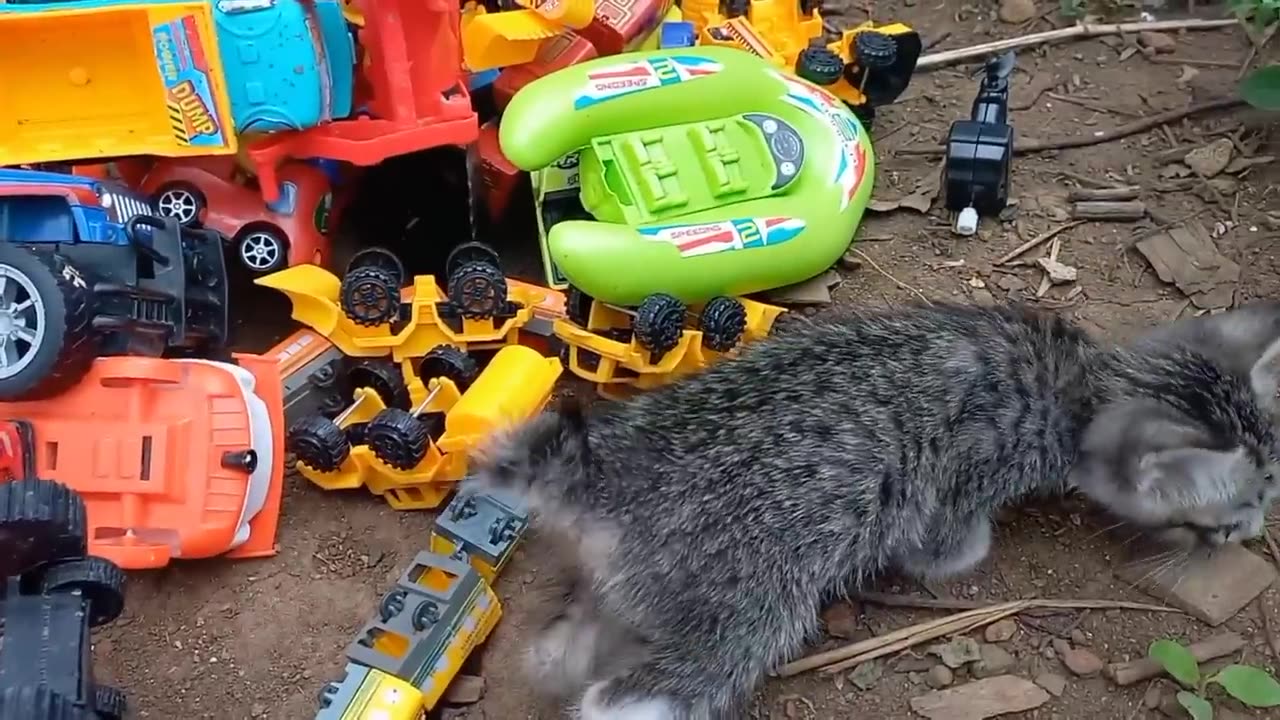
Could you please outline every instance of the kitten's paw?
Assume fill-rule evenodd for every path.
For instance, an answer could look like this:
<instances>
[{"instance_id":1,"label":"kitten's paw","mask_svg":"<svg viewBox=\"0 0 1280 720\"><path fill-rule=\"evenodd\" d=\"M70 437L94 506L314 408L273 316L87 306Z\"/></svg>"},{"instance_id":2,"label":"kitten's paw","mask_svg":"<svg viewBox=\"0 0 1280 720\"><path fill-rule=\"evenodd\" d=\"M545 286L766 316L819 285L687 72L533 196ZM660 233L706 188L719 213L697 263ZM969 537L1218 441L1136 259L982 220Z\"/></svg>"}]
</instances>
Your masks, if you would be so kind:
<instances>
[{"instance_id":1,"label":"kitten's paw","mask_svg":"<svg viewBox=\"0 0 1280 720\"><path fill-rule=\"evenodd\" d=\"M579 720L676 720L676 710L674 704L665 698L653 697L640 700L630 700L608 704L603 698L603 693L607 683L601 682L593 685L586 691L579 705L578 714Z\"/></svg>"},{"instance_id":2,"label":"kitten's paw","mask_svg":"<svg viewBox=\"0 0 1280 720\"><path fill-rule=\"evenodd\" d=\"M539 634L522 659L524 671L547 694L564 696L579 690L589 679L594 669L596 652L600 629L597 623L581 619L561 618L550 625Z\"/></svg>"}]
</instances>

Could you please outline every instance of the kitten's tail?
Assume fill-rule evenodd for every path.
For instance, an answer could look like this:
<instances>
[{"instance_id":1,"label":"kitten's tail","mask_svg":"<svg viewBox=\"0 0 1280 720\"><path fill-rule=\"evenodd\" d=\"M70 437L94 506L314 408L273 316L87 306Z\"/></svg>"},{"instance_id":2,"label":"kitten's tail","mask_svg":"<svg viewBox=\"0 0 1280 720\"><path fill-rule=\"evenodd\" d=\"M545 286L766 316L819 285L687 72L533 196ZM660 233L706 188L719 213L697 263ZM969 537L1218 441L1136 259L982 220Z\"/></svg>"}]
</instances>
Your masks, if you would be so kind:
<instances>
[{"instance_id":1,"label":"kitten's tail","mask_svg":"<svg viewBox=\"0 0 1280 720\"><path fill-rule=\"evenodd\" d=\"M566 509L589 501L590 495L585 487L590 459L586 411L576 398L569 397L562 400L558 407L497 434L478 450L472 461L472 474L466 485L480 492L494 492L523 499L532 511L543 514L558 515L547 511Z\"/></svg>"}]
</instances>

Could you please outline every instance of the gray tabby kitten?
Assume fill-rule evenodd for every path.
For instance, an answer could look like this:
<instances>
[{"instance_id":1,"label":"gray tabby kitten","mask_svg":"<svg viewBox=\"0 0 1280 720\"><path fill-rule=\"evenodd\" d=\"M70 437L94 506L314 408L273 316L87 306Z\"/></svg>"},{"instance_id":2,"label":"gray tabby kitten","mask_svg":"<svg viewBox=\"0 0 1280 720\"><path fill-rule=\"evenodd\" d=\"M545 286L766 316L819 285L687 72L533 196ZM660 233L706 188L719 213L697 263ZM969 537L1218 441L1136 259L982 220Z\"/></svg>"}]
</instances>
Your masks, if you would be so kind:
<instances>
[{"instance_id":1,"label":"gray tabby kitten","mask_svg":"<svg viewBox=\"0 0 1280 720\"><path fill-rule=\"evenodd\" d=\"M623 402L546 413L497 440L481 457L472 487L523 494L543 528L568 540L581 575L564 612L546 628L529 653L530 666L549 691L580 694L575 710L583 720L695 720L744 717L743 706L769 669L798 653L817 630L820 610L831 597L893 568L930 578L964 572L988 554L995 511L1035 494L1061 493L1074 485L1124 519L1156 529L1182 531L1190 542L1216 544L1256 534L1266 505L1277 490L1272 473L1275 439L1267 417L1278 375L1267 362L1241 372L1173 342L1132 350L1103 347L1065 320L1020 309L941 306L874 310L799 324L694 377Z\"/></svg>"}]
</instances>

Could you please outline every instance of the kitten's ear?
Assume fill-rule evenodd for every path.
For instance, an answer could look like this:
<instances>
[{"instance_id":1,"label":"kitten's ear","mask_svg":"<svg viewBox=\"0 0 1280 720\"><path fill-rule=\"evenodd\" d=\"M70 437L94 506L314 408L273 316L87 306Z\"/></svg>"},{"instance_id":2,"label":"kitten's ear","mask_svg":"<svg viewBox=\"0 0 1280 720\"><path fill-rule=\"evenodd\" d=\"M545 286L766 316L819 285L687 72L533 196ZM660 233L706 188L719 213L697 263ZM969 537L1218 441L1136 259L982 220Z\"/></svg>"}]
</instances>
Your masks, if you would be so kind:
<instances>
[{"instance_id":1,"label":"kitten's ear","mask_svg":"<svg viewBox=\"0 0 1280 720\"><path fill-rule=\"evenodd\" d=\"M1273 411L1277 409L1277 396L1280 391L1280 340L1276 340L1267 347L1260 358L1253 366L1250 372L1250 382L1258 403L1266 410Z\"/></svg>"},{"instance_id":2,"label":"kitten's ear","mask_svg":"<svg viewBox=\"0 0 1280 720\"><path fill-rule=\"evenodd\" d=\"M1191 447L1181 447L1146 453L1139 460L1135 483L1138 491L1158 494L1167 501L1187 506L1226 501L1233 497L1238 467L1246 460L1244 450L1239 448L1228 451Z\"/></svg>"}]
</instances>

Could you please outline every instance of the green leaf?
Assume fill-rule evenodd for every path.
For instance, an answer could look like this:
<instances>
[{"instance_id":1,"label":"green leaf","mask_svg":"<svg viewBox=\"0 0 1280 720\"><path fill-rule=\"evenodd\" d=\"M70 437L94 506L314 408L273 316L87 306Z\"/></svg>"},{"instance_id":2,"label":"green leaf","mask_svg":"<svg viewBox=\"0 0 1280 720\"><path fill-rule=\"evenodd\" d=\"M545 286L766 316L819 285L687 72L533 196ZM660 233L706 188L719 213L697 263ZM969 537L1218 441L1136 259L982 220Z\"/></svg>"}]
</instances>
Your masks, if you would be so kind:
<instances>
[{"instance_id":1,"label":"green leaf","mask_svg":"<svg viewBox=\"0 0 1280 720\"><path fill-rule=\"evenodd\" d=\"M1214 715L1212 707L1209 702L1195 694L1184 690L1177 693L1176 698L1180 705L1187 710L1193 720L1213 720Z\"/></svg>"},{"instance_id":2,"label":"green leaf","mask_svg":"<svg viewBox=\"0 0 1280 720\"><path fill-rule=\"evenodd\" d=\"M1211 678L1209 682L1217 683L1232 696L1243 703L1252 707L1271 707L1280 706L1280 683L1265 670L1247 665L1233 664L1224 668Z\"/></svg>"},{"instance_id":3,"label":"green leaf","mask_svg":"<svg viewBox=\"0 0 1280 720\"><path fill-rule=\"evenodd\" d=\"M1200 675L1197 662L1188 648L1170 639L1162 639L1153 642L1149 647L1148 656L1160 664L1170 676L1186 687L1194 687L1199 683Z\"/></svg>"},{"instance_id":4,"label":"green leaf","mask_svg":"<svg viewBox=\"0 0 1280 720\"><path fill-rule=\"evenodd\" d=\"M1242 81L1239 88L1240 96L1250 105L1263 110L1280 111L1280 65L1274 64L1252 70Z\"/></svg>"}]
</instances>

